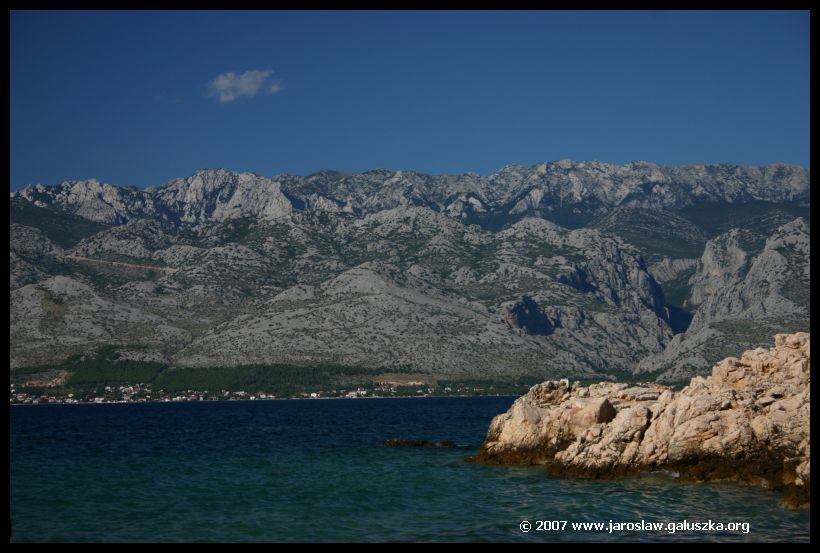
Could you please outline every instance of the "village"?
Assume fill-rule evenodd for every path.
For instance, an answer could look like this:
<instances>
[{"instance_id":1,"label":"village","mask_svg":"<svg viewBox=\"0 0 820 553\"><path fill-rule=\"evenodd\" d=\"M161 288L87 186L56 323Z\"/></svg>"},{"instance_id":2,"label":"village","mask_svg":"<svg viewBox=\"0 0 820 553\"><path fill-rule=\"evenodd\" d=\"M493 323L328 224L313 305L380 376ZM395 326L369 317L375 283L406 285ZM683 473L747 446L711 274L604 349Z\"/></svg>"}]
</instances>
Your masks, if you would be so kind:
<instances>
[{"instance_id":1,"label":"village","mask_svg":"<svg viewBox=\"0 0 820 553\"><path fill-rule=\"evenodd\" d=\"M212 401L249 401L283 399L344 399L367 398L411 397L482 395L495 395L499 392L492 386L458 386L432 387L420 382L415 382L410 386L379 383L371 387L359 387L351 390L343 389L321 390L291 394L276 394L259 391L254 392L225 390L214 392L199 390L185 390L167 391L163 389L156 390L148 383L115 386L111 385L65 393L61 388L40 388L35 390L27 387L19 388L13 383L10 387L10 404L79 404L173 402Z\"/></svg>"}]
</instances>

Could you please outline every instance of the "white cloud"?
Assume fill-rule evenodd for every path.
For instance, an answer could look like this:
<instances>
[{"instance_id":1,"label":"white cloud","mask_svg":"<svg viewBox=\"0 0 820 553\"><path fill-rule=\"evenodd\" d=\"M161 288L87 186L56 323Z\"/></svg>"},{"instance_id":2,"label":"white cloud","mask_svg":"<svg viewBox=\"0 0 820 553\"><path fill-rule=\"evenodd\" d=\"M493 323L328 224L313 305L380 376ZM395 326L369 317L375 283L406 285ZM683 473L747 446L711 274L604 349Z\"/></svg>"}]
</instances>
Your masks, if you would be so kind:
<instances>
[{"instance_id":1,"label":"white cloud","mask_svg":"<svg viewBox=\"0 0 820 553\"><path fill-rule=\"evenodd\" d=\"M209 96L217 96L220 103L229 103L243 96L254 97L262 90L268 94L274 94L280 92L284 86L279 82L268 83L269 78L273 72L269 70L250 70L238 75L232 72L221 74L209 83Z\"/></svg>"}]
</instances>

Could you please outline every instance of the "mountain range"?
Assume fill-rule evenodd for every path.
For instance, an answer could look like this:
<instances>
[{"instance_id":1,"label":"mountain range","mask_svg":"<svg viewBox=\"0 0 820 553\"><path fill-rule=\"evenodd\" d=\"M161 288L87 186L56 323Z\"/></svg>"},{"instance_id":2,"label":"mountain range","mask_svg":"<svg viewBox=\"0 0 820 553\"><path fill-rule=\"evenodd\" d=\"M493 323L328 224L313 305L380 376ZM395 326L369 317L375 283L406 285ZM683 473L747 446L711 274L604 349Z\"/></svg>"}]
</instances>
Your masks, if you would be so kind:
<instances>
[{"instance_id":1,"label":"mountain range","mask_svg":"<svg viewBox=\"0 0 820 553\"><path fill-rule=\"evenodd\" d=\"M768 343L774 333L809 330L810 170L785 164L754 167L723 164L664 167L645 162L622 165L564 160L528 166L509 165L490 177L471 173L454 176L378 169L361 173L320 172L306 177L283 175L270 177L210 168L150 189L104 184L94 180L68 181L56 186L31 185L10 194L10 365L12 369L60 363L70 356L90 355L101 346L114 346L120 359L162 363L168 371L261 364L338 365L412 371L455 378L514 377L632 378L676 382L703 372L728 354Z\"/></svg>"}]
</instances>

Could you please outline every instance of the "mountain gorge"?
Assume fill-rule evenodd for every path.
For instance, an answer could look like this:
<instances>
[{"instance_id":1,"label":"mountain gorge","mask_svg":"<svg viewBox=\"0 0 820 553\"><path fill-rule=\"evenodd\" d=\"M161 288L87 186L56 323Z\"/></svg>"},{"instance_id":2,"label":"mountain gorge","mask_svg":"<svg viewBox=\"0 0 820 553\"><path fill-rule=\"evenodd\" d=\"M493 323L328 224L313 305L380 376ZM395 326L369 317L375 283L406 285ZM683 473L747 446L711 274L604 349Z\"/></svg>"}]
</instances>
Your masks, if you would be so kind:
<instances>
[{"instance_id":1,"label":"mountain gorge","mask_svg":"<svg viewBox=\"0 0 820 553\"><path fill-rule=\"evenodd\" d=\"M271 176L208 169L149 190L109 185L92 180L30 186L10 195L10 367L51 364L112 344L131 357L165 363L171 370L263 364L335 364L472 378L481 377L624 377L678 381L705 370L728 352L767 343L773 333L808 329L810 204L809 170L793 166L744 167L727 165L663 167L643 162L617 166L596 162L561 161L528 166L508 166L494 175L431 176L409 171L374 170L356 175L325 171L307 177Z\"/></svg>"}]
</instances>

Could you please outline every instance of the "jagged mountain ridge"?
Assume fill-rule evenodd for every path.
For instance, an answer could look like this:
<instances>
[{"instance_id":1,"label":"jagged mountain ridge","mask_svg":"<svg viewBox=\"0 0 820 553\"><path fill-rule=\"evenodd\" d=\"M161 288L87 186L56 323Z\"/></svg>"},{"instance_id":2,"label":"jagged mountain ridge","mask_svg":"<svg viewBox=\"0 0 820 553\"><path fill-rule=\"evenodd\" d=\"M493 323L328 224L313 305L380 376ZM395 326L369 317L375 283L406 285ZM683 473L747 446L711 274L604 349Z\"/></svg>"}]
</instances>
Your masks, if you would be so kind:
<instances>
[{"instance_id":1,"label":"jagged mountain ridge","mask_svg":"<svg viewBox=\"0 0 820 553\"><path fill-rule=\"evenodd\" d=\"M326 172L306 177L268 177L207 169L155 189L120 188L91 181L74 181L55 187L29 187L13 195L10 252L11 366L54 360L110 342L146 344L175 367L283 362L298 364L327 362L470 374L607 375L634 371L643 360L662 356L676 330L674 311L643 258L664 269L660 281L681 280L677 272L695 262L676 259L627 233L635 220L649 228L658 220L680 222L669 236L683 240L691 250L710 234L679 215L701 201L741 206L762 202L764 215L779 223L787 214L782 199L797 207L809 203L808 170L793 167L741 168L730 166L659 168L650 164L611 166L598 163L557 162L529 167L510 166L493 176L433 177L411 172L373 171L352 176ZM571 215L592 227L571 230L547 221ZM678 303L706 305L689 297L702 288L686 279Z\"/></svg>"},{"instance_id":2,"label":"jagged mountain ridge","mask_svg":"<svg viewBox=\"0 0 820 553\"><path fill-rule=\"evenodd\" d=\"M303 177L285 175L269 178L250 173L236 173L222 169L202 170L187 178L173 180L156 189L141 189L103 184L95 180L65 182L56 186L31 185L11 195L39 206L75 214L100 223L117 224L136 218L155 218L187 223L213 222L249 216L270 220L286 216L294 210L343 211L361 215L403 206L422 206L459 218L483 221L495 215L511 219L534 215L546 218L566 216L565 211L589 219L617 206L682 209L698 201L739 202L755 200L809 204L810 199L809 170L798 166L775 164L764 167L750 167L730 165L694 165L678 167L663 167L644 162L636 162L619 166L596 162L575 162L564 160L530 166L510 165L488 178L472 173L459 176L435 176L409 171L375 170L357 174L348 174L326 171Z\"/></svg>"}]
</instances>

